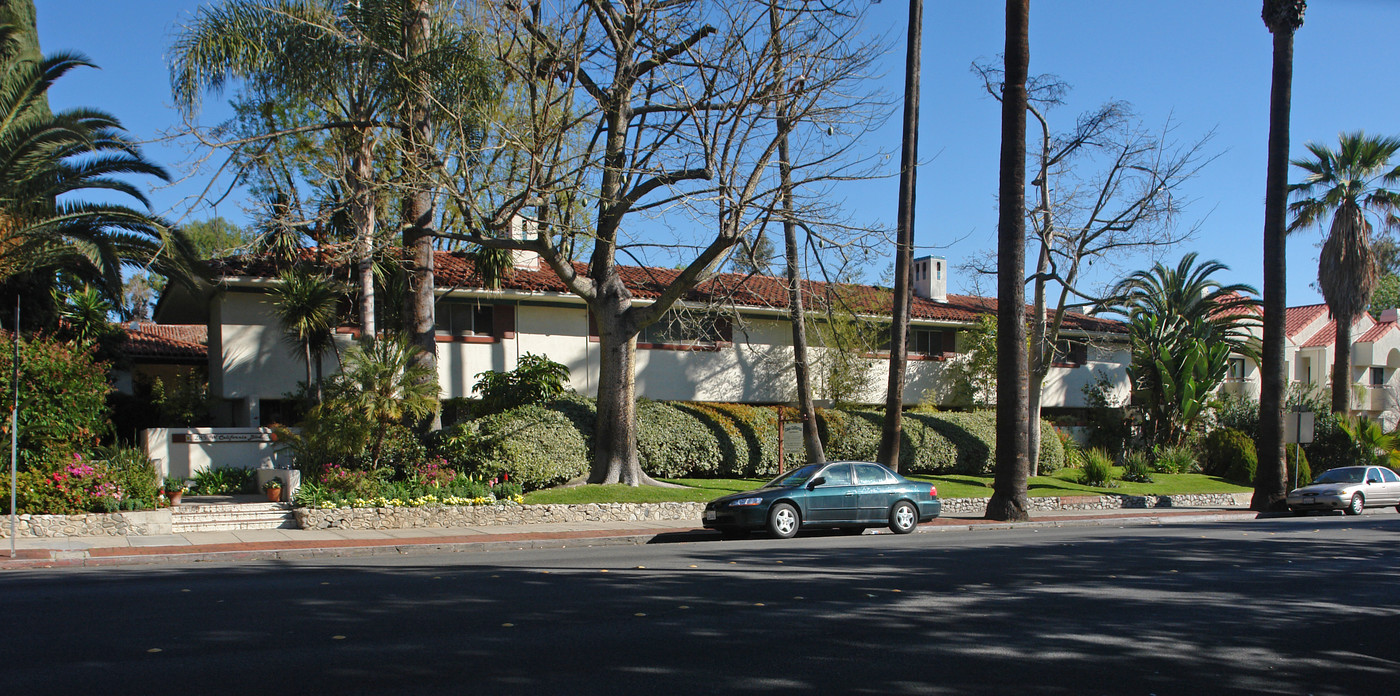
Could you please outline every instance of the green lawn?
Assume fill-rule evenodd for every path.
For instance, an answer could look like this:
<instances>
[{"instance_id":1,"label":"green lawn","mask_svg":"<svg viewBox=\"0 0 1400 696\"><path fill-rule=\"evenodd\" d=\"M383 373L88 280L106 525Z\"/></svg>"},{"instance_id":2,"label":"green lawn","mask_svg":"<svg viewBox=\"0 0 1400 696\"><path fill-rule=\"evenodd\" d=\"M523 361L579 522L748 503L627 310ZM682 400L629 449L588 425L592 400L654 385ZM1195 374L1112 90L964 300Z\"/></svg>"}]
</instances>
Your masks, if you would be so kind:
<instances>
[{"instance_id":1,"label":"green lawn","mask_svg":"<svg viewBox=\"0 0 1400 696\"><path fill-rule=\"evenodd\" d=\"M525 494L525 504L572 504L630 502L638 503L707 501L730 493L753 489L762 485L767 479L665 479L686 488L633 487L617 485L546 489ZM1201 474L1154 474L1154 483L1146 484L1117 481L1117 487L1112 489L1094 488L1077 483L1079 470L1066 469L1049 476L1032 477L1029 483L1029 494L1033 497L1112 494L1135 495L1164 495L1194 493L1228 493L1247 492L1253 489ZM960 475L938 476L915 475L912 479L932 482L937 488L941 498L984 498L992 495L992 478ZM1121 475L1121 469L1115 469L1115 475Z\"/></svg>"}]
</instances>

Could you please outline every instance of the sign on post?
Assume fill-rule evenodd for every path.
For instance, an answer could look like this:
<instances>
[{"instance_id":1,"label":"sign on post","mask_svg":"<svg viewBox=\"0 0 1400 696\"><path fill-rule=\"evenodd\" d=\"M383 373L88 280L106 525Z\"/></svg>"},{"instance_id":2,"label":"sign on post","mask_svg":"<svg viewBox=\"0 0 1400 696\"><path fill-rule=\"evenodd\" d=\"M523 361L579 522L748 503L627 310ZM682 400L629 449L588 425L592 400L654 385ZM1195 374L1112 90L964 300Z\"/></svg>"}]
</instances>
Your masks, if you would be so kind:
<instances>
[{"instance_id":1,"label":"sign on post","mask_svg":"<svg viewBox=\"0 0 1400 696\"><path fill-rule=\"evenodd\" d=\"M1298 444L1307 444L1314 441L1315 414L1309 410L1300 412L1288 412L1284 414L1285 443Z\"/></svg>"},{"instance_id":2,"label":"sign on post","mask_svg":"<svg viewBox=\"0 0 1400 696\"><path fill-rule=\"evenodd\" d=\"M796 452L803 451L805 447L803 435L803 423L787 423L783 424L782 436L784 449L790 452Z\"/></svg>"}]
</instances>

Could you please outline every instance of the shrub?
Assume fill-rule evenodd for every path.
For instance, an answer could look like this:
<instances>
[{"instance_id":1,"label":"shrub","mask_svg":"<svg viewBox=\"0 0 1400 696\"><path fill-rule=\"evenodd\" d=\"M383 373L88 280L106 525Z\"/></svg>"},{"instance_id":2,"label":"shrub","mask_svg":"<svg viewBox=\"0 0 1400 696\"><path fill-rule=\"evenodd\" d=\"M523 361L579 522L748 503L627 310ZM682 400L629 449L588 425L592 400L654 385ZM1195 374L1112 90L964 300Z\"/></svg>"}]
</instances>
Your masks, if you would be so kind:
<instances>
[{"instance_id":1,"label":"shrub","mask_svg":"<svg viewBox=\"0 0 1400 696\"><path fill-rule=\"evenodd\" d=\"M318 478L317 482L324 491L347 496L368 498L377 495L380 487L380 478L375 471L351 469L332 464L325 467Z\"/></svg>"},{"instance_id":2,"label":"shrub","mask_svg":"<svg viewBox=\"0 0 1400 696\"><path fill-rule=\"evenodd\" d=\"M1306 452L1303 448L1291 445L1285 447L1287 467L1287 478L1286 485L1294 487L1300 487L1310 485L1313 478Z\"/></svg>"},{"instance_id":3,"label":"shrub","mask_svg":"<svg viewBox=\"0 0 1400 696\"><path fill-rule=\"evenodd\" d=\"M252 492L253 486L254 473L251 469L232 467L207 469L194 475L195 491L200 495L228 495L248 492Z\"/></svg>"},{"instance_id":4,"label":"shrub","mask_svg":"<svg viewBox=\"0 0 1400 696\"><path fill-rule=\"evenodd\" d=\"M1092 448L1085 453L1084 462L1080 477L1080 483L1087 486L1103 488L1112 487L1113 481L1112 461L1108 454L1101 448Z\"/></svg>"},{"instance_id":5,"label":"shrub","mask_svg":"<svg viewBox=\"0 0 1400 696\"><path fill-rule=\"evenodd\" d=\"M995 413L991 411L933 413L914 411L906 414L902 423L900 466L903 473L985 475L992 472L995 460ZM883 411L860 410L856 411L826 411L822 413L828 457L832 459L874 460L877 454L883 420ZM1042 434L1039 467L1044 474L1056 471L1064 467L1065 453L1061 439L1050 434L1055 431L1050 423L1042 421Z\"/></svg>"},{"instance_id":6,"label":"shrub","mask_svg":"<svg viewBox=\"0 0 1400 696\"><path fill-rule=\"evenodd\" d=\"M1120 478L1124 481L1142 483L1153 483L1151 459L1147 452L1140 450L1135 450L1130 452L1125 456L1123 464L1123 474Z\"/></svg>"},{"instance_id":7,"label":"shrub","mask_svg":"<svg viewBox=\"0 0 1400 696\"><path fill-rule=\"evenodd\" d=\"M1078 441L1072 434L1065 430L1056 427L1054 431L1056 436L1060 441L1062 449L1064 453L1064 466L1067 468L1080 468L1082 465L1084 454L1082 449Z\"/></svg>"},{"instance_id":8,"label":"shrub","mask_svg":"<svg viewBox=\"0 0 1400 696\"><path fill-rule=\"evenodd\" d=\"M151 507L157 497L158 480L153 465L140 452L133 450L112 450L113 459L91 460L74 454L66 464L52 471L34 469L18 472L16 486L16 507L18 512L32 514L79 514L89 512L113 512L119 510ZM9 496L5 495L0 505L4 512L9 513Z\"/></svg>"},{"instance_id":9,"label":"shrub","mask_svg":"<svg viewBox=\"0 0 1400 696\"><path fill-rule=\"evenodd\" d=\"M1195 451L1191 448L1186 446L1173 446L1162 448L1154 448L1155 457L1153 463L1153 468L1159 472L1169 474L1195 473L1201 470ZM1147 453L1143 453L1145 458Z\"/></svg>"},{"instance_id":10,"label":"shrub","mask_svg":"<svg viewBox=\"0 0 1400 696\"><path fill-rule=\"evenodd\" d=\"M527 353L519 358L516 369L504 373L492 371L479 373L472 391L479 395L478 414L482 416L500 412L520 406L533 404L542 405L552 401L564 393L570 374L569 368L546 357Z\"/></svg>"},{"instance_id":11,"label":"shrub","mask_svg":"<svg viewBox=\"0 0 1400 696\"><path fill-rule=\"evenodd\" d=\"M56 472L69 465L73 455L91 453L100 436L108 432L110 425L106 398L110 389L106 373L107 365L94 359L92 345L39 336L20 341L19 372L21 407L19 411L19 468ZM12 393L14 362L13 334L0 333L0 393L8 399ZM7 462L10 420L7 412L3 425Z\"/></svg>"},{"instance_id":12,"label":"shrub","mask_svg":"<svg viewBox=\"0 0 1400 696\"><path fill-rule=\"evenodd\" d=\"M420 486L438 488L449 485L458 478L458 473L452 468L448 466L445 459L439 458L432 461L424 462L414 465L406 472L408 480Z\"/></svg>"},{"instance_id":13,"label":"shrub","mask_svg":"<svg viewBox=\"0 0 1400 696\"><path fill-rule=\"evenodd\" d=\"M528 491L558 484L588 473L590 467L589 444L580 429L563 411L536 405L529 405L492 415L464 425L475 429L476 446L472 448L470 464L477 473L492 477L504 473Z\"/></svg>"},{"instance_id":14,"label":"shrub","mask_svg":"<svg viewBox=\"0 0 1400 696\"><path fill-rule=\"evenodd\" d=\"M1246 457L1246 451L1249 459L1257 461L1253 440L1244 432L1228 428L1217 428L1207 436L1204 446L1205 458L1204 473L1212 476L1229 477L1229 472L1238 462ZM1254 465L1249 463L1248 467L1252 472Z\"/></svg>"},{"instance_id":15,"label":"shrub","mask_svg":"<svg viewBox=\"0 0 1400 696\"><path fill-rule=\"evenodd\" d=\"M1245 440L1250 444L1230 466L1225 475L1226 479L1242 485L1253 485L1257 467L1257 456L1252 441Z\"/></svg>"}]
</instances>

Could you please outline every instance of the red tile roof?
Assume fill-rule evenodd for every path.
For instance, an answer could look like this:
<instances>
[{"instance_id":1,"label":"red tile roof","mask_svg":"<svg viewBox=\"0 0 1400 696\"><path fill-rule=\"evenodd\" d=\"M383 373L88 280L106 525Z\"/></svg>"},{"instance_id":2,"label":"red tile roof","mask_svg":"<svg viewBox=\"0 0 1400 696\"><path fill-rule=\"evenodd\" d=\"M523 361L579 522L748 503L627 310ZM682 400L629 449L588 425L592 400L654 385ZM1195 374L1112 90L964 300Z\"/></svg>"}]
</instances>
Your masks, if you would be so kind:
<instances>
[{"instance_id":1,"label":"red tile roof","mask_svg":"<svg viewBox=\"0 0 1400 696\"><path fill-rule=\"evenodd\" d=\"M1355 341L1359 343L1372 342L1378 340L1391 330L1395 330L1398 325L1394 322L1386 322L1384 323L1378 323Z\"/></svg>"},{"instance_id":2,"label":"red tile roof","mask_svg":"<svg viewBox=\"0 0 1400 696\"><path fill-rule=\"evenodd\" d=\"M1292 338L1297 338L1297 334L1303 330L1317 318L1328 311L1325 303L1286 308L1285 336Z\"/></svg>"},{"instance_id":3,"label":"red tile roof","mask_svg":"<svg viewBox=\"0 0 1400 696\"><path fill-rule=\"evenodd\" d=\"M207 359L207 326L201 325L157 324L146 322L132 322L120 324L127 335L122 350L128 357L136 360L159 361L163 360L202 361Z\"/></svg>"},{"instance_id":4,"label":"red tile roof","mask_svg":"<svg viewBox=\"0 0 1400 696\"><path fill-rule=\"evenodd\" d=\"M1329 319L1316 333L1309 337L1301 346L1305 348L1331 346L1335 343L1336 335L1336 321ZM1377 327L1373 327L1364 334L1362 338L1356 338L1355 329L1355 324L1360 322L1360 318L1353 325L1353 343L1363 342L1365 335L1370 335ZM1387 326L1393 326L1393 324L1388 324Z\"/></svg>"},{"instance_id":5,"label":"red tile roof","mask_svg":"<svg viewBox=\"0 0 1400 696\"><path fill-rule=\"evenodd\" d=\"M683 299L695 302L728 300L739 306L786 309L789 304L784 279L771 276L748 276L744 274L722 273L701 284ZM946 303L915 297L910 311L915 319L961 323L969 323L996 311L996 299L948 294ZM888 314L891 289L865 285L805 281L804 289L813 298L839 299L854 311L873 314ZM470 256L462 253L438 251L433 262L437 287L483 288L484 284ZM675 269L619 265L620 276L635 298L655 299L682 271ZM503 288L522 292L569 293L563 282L546 264L538 270L515 269L502 283ZM212 265L215 276L275 278L277 271L269 257L244 257L217 260ZM1128 325L1119 321L1098 318L1080 313L1067 313L1064 323L1065 329L1126 334ZM337 269L344 268L344 261L333 256L331 251L306 250L303 255L306 260L327 263ZM580 276L587 273L587 264L575 262L574 269Z\"/></svg>"}]
</instances>

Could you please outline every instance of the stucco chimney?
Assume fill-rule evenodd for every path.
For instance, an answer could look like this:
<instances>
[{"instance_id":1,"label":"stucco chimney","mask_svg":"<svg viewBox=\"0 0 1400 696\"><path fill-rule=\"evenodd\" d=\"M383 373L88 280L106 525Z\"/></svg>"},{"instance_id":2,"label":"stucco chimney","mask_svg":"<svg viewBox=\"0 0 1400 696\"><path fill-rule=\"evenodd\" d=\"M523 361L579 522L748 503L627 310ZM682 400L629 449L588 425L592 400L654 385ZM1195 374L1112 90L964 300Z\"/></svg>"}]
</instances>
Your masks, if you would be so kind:
<instances>
[{"instance_id":1,"label":"stucco chimney","mask_svg":"<svg viewBox=\"0 0 1400 696\"><path fill-rule=\"evenodd\" d=\"M517 213L511 220L510 239L525 241L534 239L535 233L536 221ZM512 264L514 268L519 270L536 271L540 269L540 258L537 252L517 249L512 251Z\"/></svg>"},{"instance_id":2,"label":"stucco chimney","mask_svg":"<svg viewBox=\"0 0 1400 696\"><path fill-rule=\"evenodd\" d=\"M944 257L931 256L914 259L912 271L913 275L912 283L915 296L939 302L947 302L947 263Z\"/></svg>"},{"instance_id":3,"label":"stucco chimney","mask_svg":"<svg viewBox=\"0 0 1400 696\"><path fill-rule=\"evenodd\" d=\"M1400 309L1394 308L1390 308L1382 311L1379 318L1379 323L1393 323L1400 319Z\"/></svg>"}]
</instances>

